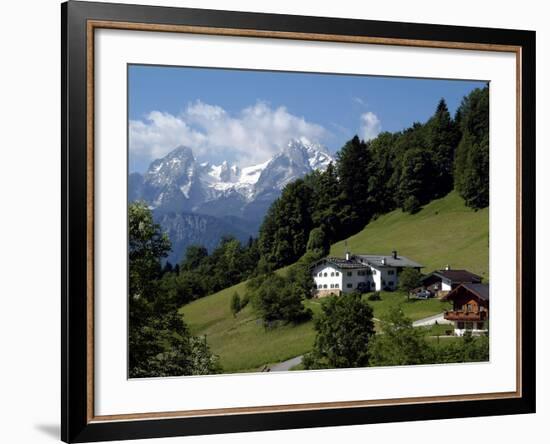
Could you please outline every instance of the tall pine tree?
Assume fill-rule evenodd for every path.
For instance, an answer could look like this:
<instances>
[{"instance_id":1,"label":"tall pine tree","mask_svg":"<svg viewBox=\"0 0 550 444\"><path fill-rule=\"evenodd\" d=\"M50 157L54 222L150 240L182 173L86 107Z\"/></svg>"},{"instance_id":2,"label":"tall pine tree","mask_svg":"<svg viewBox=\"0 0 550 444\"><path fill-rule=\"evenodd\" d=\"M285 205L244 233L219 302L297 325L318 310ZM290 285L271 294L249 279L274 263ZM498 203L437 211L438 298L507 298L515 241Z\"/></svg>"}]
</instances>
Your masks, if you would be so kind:
<instances>
[{"instance_id":1,"label":"tall pine tree","mask_svg":"<svg viewBox=\"0 0 550 444\"><path fill-rule=\"evenodd\" d=\"M460 133L455 123L452 119L449 112L445 100L441 99L438 105L434 116L427 122L426 127L428 148L431 154L433 169L431 173L432 187L432 198L442 197L451 191L453 187L453 166L455 151L460 138Z\"/></svg>"},{"instance_id":2,"label":"tall pine tree","mask_svg":"<svg viewBox=\"0 0 550 444\"><path fill-rule=\"evenodd\" d=\"M354 230L362 228L369 220L373 213L373 209L369 207L368 190L370 171L372 167L371 162L371 157L367 143L361 141L358 136L354 136L354 138L347 142L338 153L337 158L337 171L344 199L353 213L351 216L356 220L356 226L352 227Z\"/></svg>"},{"instance_id":3,"label":"tall pine tree","mask_svg":"<svg viewBox=\"0 0 550 444\"><path fill-rule=\"evenodd\" d=\"M462 133L462 138L458 146L455 158L454 167L455 187L468 206L478 209L489 205L489 87L472 91L463 101L457 112L460 120L460 126Z\"/></svg>"}]
</instances>

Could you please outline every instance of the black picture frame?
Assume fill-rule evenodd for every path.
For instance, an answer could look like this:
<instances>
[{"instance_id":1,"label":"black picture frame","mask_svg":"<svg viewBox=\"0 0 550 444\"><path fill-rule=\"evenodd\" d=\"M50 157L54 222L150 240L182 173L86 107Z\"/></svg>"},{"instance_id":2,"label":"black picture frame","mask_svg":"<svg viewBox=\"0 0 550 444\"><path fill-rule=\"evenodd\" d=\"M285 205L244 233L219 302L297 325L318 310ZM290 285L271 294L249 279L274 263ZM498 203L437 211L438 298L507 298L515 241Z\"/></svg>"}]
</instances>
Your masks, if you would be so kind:
<instances>
[{"instance_id":1,"label":"black picture frame","mask_svg":"<svg viewBox=\"0 0 550 444\"><path fill-rule=\"evenodd\" d=\"M61 439L66 442L83 442L301 428L498 415L535 413L535 268L533 262L535 249L535 32L528 31L329 18L101 3L70 1L61 5L62 102L62 173L61 177L62 191L62 312ZM335 408L313 410L165 418L110 421L94 421L89 414L89 392L88 377L91 371L87 357L90 315L87 300L88 284L88 254L87 227L89 215L87 174L89 166L86 148L89 141L87 98L87 24L88 20L99 20L170 25L180 25L340 36L368 36L374 38L473 43L491 45L513 45L521 48L521 148L520 197L521 215L521 295L521 396L509 398Z\"/></svg>"}]
</instances>

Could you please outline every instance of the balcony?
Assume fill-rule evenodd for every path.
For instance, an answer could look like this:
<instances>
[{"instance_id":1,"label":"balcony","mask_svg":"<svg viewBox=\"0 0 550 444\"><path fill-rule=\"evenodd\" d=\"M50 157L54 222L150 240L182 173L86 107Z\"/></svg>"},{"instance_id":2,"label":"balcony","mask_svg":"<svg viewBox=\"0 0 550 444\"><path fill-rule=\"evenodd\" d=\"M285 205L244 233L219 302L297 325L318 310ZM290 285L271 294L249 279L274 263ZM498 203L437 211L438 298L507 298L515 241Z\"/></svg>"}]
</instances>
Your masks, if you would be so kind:
<instances>
[{"instance_id":1,"label":"balcony","mask_svg":"<svg viewBox=\"0 0 550 444\"><path fill-rule=\"evenodd\" d=\"M446 311L444 314L444 319L452 321L484 321L488 319L488 312L486 311L475 312L457 311Z\"/></svg>"}]
</instances>

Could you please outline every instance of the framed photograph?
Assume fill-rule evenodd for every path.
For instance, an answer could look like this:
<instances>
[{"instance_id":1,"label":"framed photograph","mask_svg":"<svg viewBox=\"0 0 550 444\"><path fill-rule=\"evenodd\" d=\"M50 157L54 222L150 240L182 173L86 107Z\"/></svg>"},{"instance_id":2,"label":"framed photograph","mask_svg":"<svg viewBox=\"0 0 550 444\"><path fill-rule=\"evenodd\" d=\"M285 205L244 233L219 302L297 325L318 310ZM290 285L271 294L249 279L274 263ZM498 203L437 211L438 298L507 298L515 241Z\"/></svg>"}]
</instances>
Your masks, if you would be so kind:
<instances>
[{"instance_id":1,"label":"framed photograph","mask_svg":"<svg viewBox=\"0 0 550 444\"><path fill-rule=\"evenodd\" d=\"M62 438L66 443L526 413L535 412L535 32L526 31L68 1L62 5Z\"/></svg>"}]
</instances>

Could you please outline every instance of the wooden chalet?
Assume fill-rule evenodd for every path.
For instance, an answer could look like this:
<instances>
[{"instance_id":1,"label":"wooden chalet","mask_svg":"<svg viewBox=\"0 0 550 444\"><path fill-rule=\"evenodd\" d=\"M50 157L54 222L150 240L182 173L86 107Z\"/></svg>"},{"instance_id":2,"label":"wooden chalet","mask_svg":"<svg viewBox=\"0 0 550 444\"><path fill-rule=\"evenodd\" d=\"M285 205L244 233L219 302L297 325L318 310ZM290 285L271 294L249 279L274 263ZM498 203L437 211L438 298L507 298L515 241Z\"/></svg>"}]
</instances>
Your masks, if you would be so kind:
<instances>
[{"instance_id":1,"label":"wooden chalet","mask_svg":"<svg viewBox=\"0 0 550 444\"><path fill-rule=\"evenodd\" d=\"M444 296L442 300L452 301L453 309L445 312L443 318L454 323L456 335L461 336L468 330L474 335L488 332L489 310L489 285L480 283L464 283L459 285Z\"/></svg>"}]
</instances>

